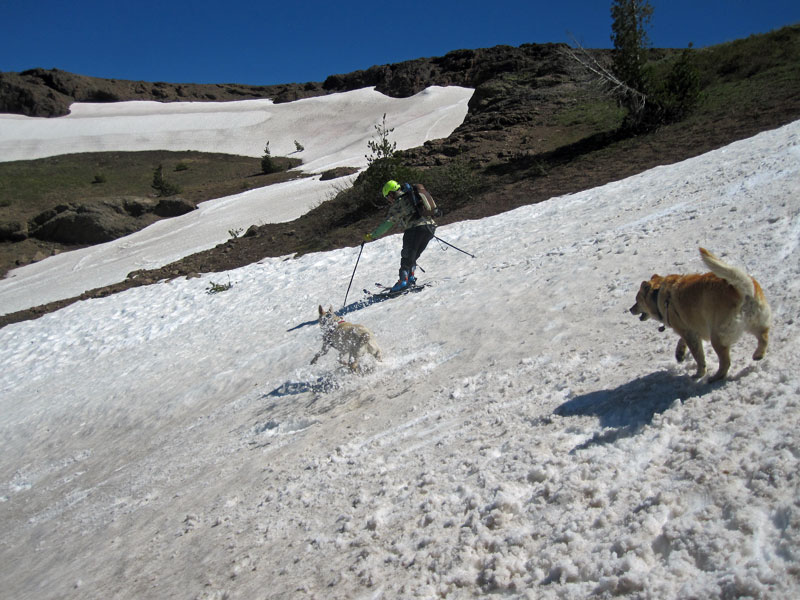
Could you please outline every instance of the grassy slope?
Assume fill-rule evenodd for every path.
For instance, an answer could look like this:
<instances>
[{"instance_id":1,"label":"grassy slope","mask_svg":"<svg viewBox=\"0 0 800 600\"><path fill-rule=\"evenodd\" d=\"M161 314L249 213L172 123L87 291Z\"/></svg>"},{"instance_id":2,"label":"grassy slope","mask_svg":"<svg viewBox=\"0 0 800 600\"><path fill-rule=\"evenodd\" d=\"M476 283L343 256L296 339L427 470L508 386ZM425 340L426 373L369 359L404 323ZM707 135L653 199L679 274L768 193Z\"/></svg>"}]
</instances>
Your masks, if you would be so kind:
<instances>
[{"instance_id":1,"label":"grassy slope","mask_svg":"<svg viewBox=\"0 0 800 600\"><path fill-rule=\"evenodd\" d=\"M180 196L197 203L303 176L298 171L287 171L266 175L261 172L260 158L193 152L145 151L141 152L112 152L69 154L40 159L0 163L0 222L26 222L46 210L67 203L91 205L109 198L154 196L151 186L155 169L162 164L164 180L181 188ZM29 239L18 243L0 242L0 276L16 265L29 263L38 252L40 256L75 248L61 244ZM273 158L283 168L293 167L300 163L299 159ZM143 226L149 224L151 220L143 220Z\"/></svg>"}]
</instances>

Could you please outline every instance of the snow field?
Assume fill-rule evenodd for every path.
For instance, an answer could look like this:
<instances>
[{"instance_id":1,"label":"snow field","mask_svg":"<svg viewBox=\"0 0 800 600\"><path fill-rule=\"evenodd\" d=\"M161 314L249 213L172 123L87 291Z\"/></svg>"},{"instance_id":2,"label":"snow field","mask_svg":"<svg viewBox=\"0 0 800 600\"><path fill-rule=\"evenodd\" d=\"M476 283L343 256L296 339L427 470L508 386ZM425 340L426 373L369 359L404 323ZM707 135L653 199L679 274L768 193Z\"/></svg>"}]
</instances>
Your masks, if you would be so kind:
<instances>
[{"instance_id":1,"label":"snow field","mask_svg":"<svg viewBox=\"0 0 800 600\"><path fill-rule=\"evenodd\" d=\"M446 137L463 122L473 89L454 87L431 87L410 98L392 99L370 88L276 105L265 99L219 103L180 103L126 102L107 104L73 104L70 116L53 119L0 115L0 161L31 159L66 153L117 150L191 150L261 156L268 140L272 155L291 155L303 159L301 170L315 176L257 189L203 203L193 212L155 224L131 235L107 243L62 254L14 270L0 282L0 312L5 314L60 299L76 297L85 291L124 280L131 271L156 268L227 241L232 230L296 219L349 183L353 177L322 181L318 175L336 166L366 167L367 142L376 136L375 125L381 123L384 115L398 149L420 146L427 140ZM306 148L298 154L295 139Z\"/></svg>"},{"instance_id":2,"label":"snow field","mask_svg":"<svg viewBox=\"0 0 800 600\"><path fill-rule=\"evenodd\" d=\"M0 329L3 452L0 458L0 513L4 527L2 588L16 598L118 598L183 596L195 598L466 598L470 597L575 598L795 597L799 590L800 458L797 311L800 301L798 122L680 164L479 221L454 224L436 231L441 238L478 255L475 260L433 241L420 259L430 289L348 312L344 318L372 328L386 358L359 377L338 369L334 352L308 365L321 343L316 305L341 307L359 248L266 260L228 273L176 280L74 305L48 316ZM640 282L652 274L703 270L697 249L701 245L757 277L773 308L772 344L763 362L749 360L756 342L746 334L733 349L729 381L713 385L691 379L694 363L674 363L676 336L627 313ZM396 278L401 237L393 235L365 246L347 304L360 300L360 289ZM233 283L227 292L207 294L209 284ZM717 358L707 347L711 370Z\"/></svg>"},{"instance_id":3,"label":"snow field","mask_svg":"<svg viewBox=\"0 0 800 600\"><path fill-rule=\"evenodd\" d=\"M443 87L433 86L409 98L392 98L368 88L274 105L271 100L247 100L227 102L178 102L166 103L139 101L108 103L76 103L71 106L71 114L58 118L35 118L6 114L0 115L3 132L0 138L0 159L5 161L34 159L76 152L100 151L192 150L260 157L268 140L272 155L295 155L297 151L294 141L298 140L305 149L301 154L304 161L303 171L318 172L338 166L366 166L365 140L374 136L372 125L380 122L383 114L387 114L387 127L396 129L397 148L415 147L423 140L447 137L463 119L473 90L455 86Z\"/></svg>"}]
</instances>

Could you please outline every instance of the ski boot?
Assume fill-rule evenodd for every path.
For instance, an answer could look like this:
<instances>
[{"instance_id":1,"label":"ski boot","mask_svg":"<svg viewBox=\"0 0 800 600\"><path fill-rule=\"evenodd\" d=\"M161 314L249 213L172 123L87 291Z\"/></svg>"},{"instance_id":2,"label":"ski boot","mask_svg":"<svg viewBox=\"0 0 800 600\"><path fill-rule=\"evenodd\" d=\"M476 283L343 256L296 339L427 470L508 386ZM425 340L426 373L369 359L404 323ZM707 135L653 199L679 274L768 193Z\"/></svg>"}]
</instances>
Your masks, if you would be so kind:
<instances>
[{"instance_id":1,"label":"ski boot","mask_svg":"<svg viewBox=\"0 0 800 600\"><path fill-rule=\"evenodd\" d=\"M406 289L409 285L409 276L408 271L404 270L400 270L400 275L398 280L390 290L390 292L394 293L402 291Z\"/></svg>"}]
</instances>

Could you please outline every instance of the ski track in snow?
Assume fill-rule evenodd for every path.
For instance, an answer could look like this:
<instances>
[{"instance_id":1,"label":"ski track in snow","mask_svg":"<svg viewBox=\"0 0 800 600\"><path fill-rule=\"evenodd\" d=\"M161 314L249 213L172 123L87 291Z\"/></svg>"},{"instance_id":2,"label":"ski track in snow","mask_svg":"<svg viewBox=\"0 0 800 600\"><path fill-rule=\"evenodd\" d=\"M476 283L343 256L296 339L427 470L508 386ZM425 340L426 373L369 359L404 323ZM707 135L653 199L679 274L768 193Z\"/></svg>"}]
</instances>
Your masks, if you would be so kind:
<instances>
[{"instance_id":1,"label":"ski track in snow","mask_svg":"<svg viewBox=\"0 0 800 600\"><path fill-rule=\"evenodd\" d=\"M797 476L800 453L797 313L800 302L798 122L685 162L487 219L441 227L438 236L477 255L475 260L433 241L420 260L431 288L349 312L344 317L372 328L386 357L356 377L337 367L334 351L309 366L322 341L315 318L317 304L339 308L359 250L350 248L293 259L273 258L231 272L137 288L0 330L3 452L0 462L1 588L12 598L431 598L504 597L537 598L789 598L800 593L800 496ZM773 308L771 347L763 362L749 360L756 341L746 334L733 349L730 380L712 385L691 379L694 363L674 363L675 334L627 313L640 282L652 274L703 270L697 249L701 245L758 278ZM401 236L394 235L366 245L351 289L359 290L396 272ZM231 290L208 295L209 283L230 277ZM717 358L707 347L710 370Z\"/></svg>"}]
</instances>

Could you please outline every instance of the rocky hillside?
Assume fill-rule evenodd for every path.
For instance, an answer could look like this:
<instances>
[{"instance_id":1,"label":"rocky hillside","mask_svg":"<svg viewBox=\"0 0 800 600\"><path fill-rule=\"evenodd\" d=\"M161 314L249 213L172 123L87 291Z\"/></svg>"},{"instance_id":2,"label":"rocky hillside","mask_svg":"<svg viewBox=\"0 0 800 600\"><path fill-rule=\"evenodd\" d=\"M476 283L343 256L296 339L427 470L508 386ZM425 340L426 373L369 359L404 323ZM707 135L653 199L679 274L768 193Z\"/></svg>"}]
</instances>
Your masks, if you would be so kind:
<instances>
[{"instance_id":1,"label":"rocky hillside","mask_svg":"<svg viewBox=\"0 0 800 600\"><path fill-rule=\"evenodd\" d=\"M464 123L449 137L403 153L405 164L420 169L460 162L481 182L475 194L448 202L439 224L488 216L523 205L601 185L657 166L682 160L800 118L800 25L765 35L692 52L700 73L704 101L681 121L638 136L620 131L620 113L588 74L558 45L531 45L455 51L439 58L425 58L393 65L382 65L348 74L329 76L325 82L263 87L228 85L209 86L100 80L56 71L39 70L0 74L0 110L22 114L63 115L72 101L110 101L134 99L176 100L222 100L267 97L282 101L372 86L386 94L399 97L411 95L430 85L460 85L476 88ZM345 200L327 202L294 222L253 227L247 235L149 273L140 273L117 285L85 293L82 297L99 296L168 277L231 269L265 257L357 245L365 232L382 216L379 210L355 213ZM0 325L40 315L77 299L0 317ZM653 49L650 57L654 65L668 61L674 52ZM609 60L608 52L592 52L599 62Z\"/></svg>"},{"instance_id":2,"label":"rocky hillside","mask_svg":"<svg viewBox=\"0 0 800 600\"><path fill-rule=\"evenodd\" d=\"M34 69L19 73L0 73L0 112L43 117L55 117L68 114L72 102L113 102L130 100L183 101L224 101L263 98L270 98L277 103L374 86L381 92L394 97L409 97L431 85L457 85L476 87L506 73L536 73L545 79L555 77L571 68L562 62L559 45L525 45L519 48L504 46L486 49L454 51L443 57L418 59L397 64L376 66L344 75L332 75L323 82L261 86L251 86L235 84L187 84L101 79L74 74L55 69Z\"/></svg>"},{"instance_id":3,"label":"rocky hillside","mask_svg":"<svg viewBox=\"0 0 800 600\"><path fill-rule=\"evenodd\" d=\"M272 98L276 101L287 101L322 93L320 84L309 84L305 86L294 84L279 86L252 86L233 84L217 84L211 85L134 81L94 78L58 70L37 68L19 73L8 72L0 73L0 112L42 117L56 117L68 114L70 105L75 102L113 102L129 100L184 101L223 101L265 98Z\"/></svg>"}]
</instances>

